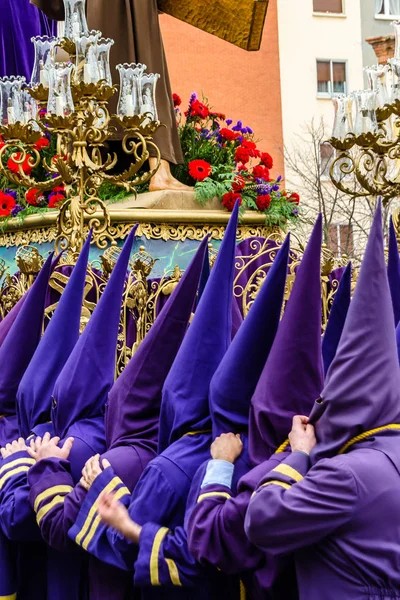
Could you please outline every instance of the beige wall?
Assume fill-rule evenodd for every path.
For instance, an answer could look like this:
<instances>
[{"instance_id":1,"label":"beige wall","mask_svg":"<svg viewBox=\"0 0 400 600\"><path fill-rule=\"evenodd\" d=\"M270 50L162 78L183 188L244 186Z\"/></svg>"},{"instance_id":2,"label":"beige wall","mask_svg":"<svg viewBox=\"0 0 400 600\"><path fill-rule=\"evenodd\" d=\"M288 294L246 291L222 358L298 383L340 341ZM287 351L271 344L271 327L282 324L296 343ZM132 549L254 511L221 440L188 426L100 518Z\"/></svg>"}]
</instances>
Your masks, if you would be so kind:
<instances>
[{"instance_id":1,"label":"beige wall","mask_svg":"<svg viewBox=\"0 0 400 600\"><path fill-rule=\"evenodd\" d=\"M283 173L283 160L278 148L282 148L282 128L277 14L276 0L270 0L262 46L259 52L249 53L212 36L165 15L160 16L173 89L186 102L192 92L204 93L217 111L225 113L230 118L243 120L244 124L253 128L258 138L264 140L260 145L261 149L268 151L275 157L275 174Z\"/></svg>"}]
</instances>

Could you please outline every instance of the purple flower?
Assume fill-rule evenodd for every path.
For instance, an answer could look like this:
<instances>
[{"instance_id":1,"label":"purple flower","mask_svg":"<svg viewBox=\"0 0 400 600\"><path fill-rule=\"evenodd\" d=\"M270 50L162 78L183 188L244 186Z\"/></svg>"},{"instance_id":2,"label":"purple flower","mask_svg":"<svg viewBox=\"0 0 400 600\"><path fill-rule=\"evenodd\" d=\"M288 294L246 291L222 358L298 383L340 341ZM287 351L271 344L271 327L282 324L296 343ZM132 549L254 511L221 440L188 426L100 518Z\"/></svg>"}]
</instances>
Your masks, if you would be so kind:
<instances>
[{"instance_id":1,"label":"purple flower","mask_svg":"<svg viewBox=\"0 0 400 600\"><path fill-rule=\"evenodd\" d=\"M14 200L17 200L17 193L16 191L9 188L8 188L4 190L4 193L13 197Z\"/></svg>"},{"instance_id":2,"label":"purple flower","mask_svg":"<svg viewBox=\"0 0 400 600\"><path fill-rule=\"evenodd\" d=\"M13 217L17 216L20 212L24 210L24 209L21 205L17 204L16 205L13 209L12 208L11 214Z\"/></svg>"},{"instance_id":3,"label":"purple flower","mask_svg":"<svg viewBox=\"0 0 400 600\"><path fill-rule=\"evenodd\" d=\"M262 181L264 180L261 180L257 179L257 183L256 190L258 195L262 195L261 196L270 194L271 190L271 187L267 184Z\"/></svg>"},{"instance_id":4,"label":"purple flower","mask_svg":"<svg viewBox=\"0 0 400 600\"><path fill-rule=\"evenodd\" d=\"M233 131L242 132L243 124L241 121L238 121L236 125L233 127L232 128Z\"/></svg>"},{"instance_id":5,"label":"purple flower","mask_svg":"<svg viewBox=\"0 0 400 600\"><path fill-rule=\"evenodd\" d=\"M299 210L297 208L293 208L292 213L294 216L298 216L299 214Z\"/></svg>"},{"instance_id":6,"label":"purple flower","mask_svg":"<svg viewBox=\"0 0 400 600\"><path fill-rule=\"evenodd\" d=\"M232 119L228 119L227 118L226 123L229 127L232 123L233 122Z\"/></svg>"},{"instance_id":7,"label":"purple flower","mask_svg":"<svg viewBox=\"0 0 400 600\"><path fill-rule=\"evenodd\" d=\"M276 180L276 183L278 183L282 180L282 176L280 175L279 175Z\"/></svg>"},{"instance_id":8,"label":"purple flower","mask_svg":"<svg viewBox=\"0 0 400 600\"><path fill-rule=\"evenodd\" d=\"M276 184L272 186L272 191L276 191L275 192L279 191L279 189L280 189L278 184Z\"/></svg>"},{"instance_id":9,"label":"purple flower","mask_svg":"<svg viewBox=\"0 0 400 600\"><path fill-rule=\"evenodd\" d=\"M242 143L244 138L241 136L240 135L237 139L237 140L240 144Z\"/></svg>"},{"instance_id":10,"label":"purple flower","mask_svg":"<svg viewBox=\"0 0 400 600\"><path fill-rule=\"evenodd\" d=\"M247 127L246 130L247 130L247 134L252 134L254 133L252 129L249 127Z\"/></svg>"},{"instance_id":11,"label":"purple flower","mask_svg":"<svg viewBox=\"0 0 400 600\"><path fill-rule=\"evenodd\" d=\"M196 99L197 101L197 96L196 92L193 92L190 97L189 100L189 110L191 106Z\"/></svg>"}]
</instances>

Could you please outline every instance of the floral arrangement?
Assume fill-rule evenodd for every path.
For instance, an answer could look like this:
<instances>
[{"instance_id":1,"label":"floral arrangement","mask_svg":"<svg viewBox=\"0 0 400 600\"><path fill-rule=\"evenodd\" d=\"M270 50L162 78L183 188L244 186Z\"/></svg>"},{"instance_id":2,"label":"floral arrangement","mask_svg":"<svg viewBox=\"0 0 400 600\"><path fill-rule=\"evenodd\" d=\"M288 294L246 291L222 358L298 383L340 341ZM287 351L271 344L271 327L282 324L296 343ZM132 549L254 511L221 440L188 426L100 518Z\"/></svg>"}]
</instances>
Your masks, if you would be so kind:
<instances>
[{"instance_id":1,"label":"floral arrangement","mask_svg":"<svg viewBox=\"0 0 400 600\"><path fill-rule=\"evenodd\" d=\"M38 189L34 188L27 191L23 187L9 181L7 177L0 173L0 218L15 217L39 212L43 209L56 208L62 203L66 196L63 186L56 186L48 192L42 192ZM24 174L38 180L42 180L53 176L49 173L47 173L42 161L36 166L32 166L35 161L33 155L28 153L21 165L21 154L17 148L10 147L2 155L3 164L13 173L18 177L20 165ZM44 136L35 143L34 147L46 161L48 165L52 161L57 159L57 157L53 143L49 137ZM0 135L0 149L4 147L4 142Z\"/></svg>"},{"instance_id":2,"label":"floral arrangement","mask_svg":"<svg viewBox=\"0 0 400 600\"><path fill-rule=\"evenodd\" d=\"M273 166L273 157L267 152L262 152L251 128L244 126L241 120L235 123L220 113L213 111L206 99L200 100L194 92L190 97L187 110L182 113L180 97L174 93L173 98L185 164L173 166L173 174L182 182L194 187L198 201L202 206L217 196L225 208L231 211L238 199L242 210L251 209L265 213L267 224L281 226L299 216L300 196L283 189L281 176L271 180L270 172ZM27 215L59 207L66 197L64 186L56 186L46 193L35 188L27 190L15 183L10 183L7 177L0 172L0 221L17 216L22 219ZM34 145L43 160L35 167L33 156L28 153L21 167L24 173L39 181L56 176L46 172L45 166L57 159L55 140L45 135ZM10 147L2 155L3 164L18 178L21 155L17 147ZM129 193L106 182L99 191L100 198L109 202L117 201ZM0 135L0 149L4 147L4 142ZM137 192L142 192L147 190L142 187Z\"/></svg>"},{"instance_id":3,"label":"floral arrangement","mask_svg":"<svg viewBox=\"0 0 400 600\"><path fill-rule=\"evenodd\" d=\"M235 123L220 113L213 111L206 99L200 100L194 92L190 98L187 110L183 113L181 109L182 100L175 93L173 98L185 163L176 167L174 173L179 180L194 186L198 202L203 205L215 197L221 198L221 204L231 211L238 199L242 208L256 210L265 213L267 223L271 225L282 225L289 220L295 220L299 214L300 195L295 192L291 193L281 188L282 178L271 179L270 171L273 166L273 158L269 153L260 151L252 129L243 125L241 121Z\"/></svg>"}]
</instances>

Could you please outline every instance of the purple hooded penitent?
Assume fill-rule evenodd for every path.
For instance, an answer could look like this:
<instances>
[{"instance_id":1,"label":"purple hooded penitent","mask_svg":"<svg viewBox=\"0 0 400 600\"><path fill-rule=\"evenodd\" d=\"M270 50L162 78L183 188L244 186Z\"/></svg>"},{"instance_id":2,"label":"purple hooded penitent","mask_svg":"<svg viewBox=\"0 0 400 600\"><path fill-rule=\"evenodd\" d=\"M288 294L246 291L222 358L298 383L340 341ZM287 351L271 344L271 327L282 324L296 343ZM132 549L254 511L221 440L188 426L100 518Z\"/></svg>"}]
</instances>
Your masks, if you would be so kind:
<instances>
[{"instance_id":1,"label":"purple hooded penitent","mask_svg":"<svg viewBox=\"0 0 400 600\"><path fill-rule=\"evenodd\" d=\"M51 399L55 382L79 338L80 321L91 237L90 233L78 259L52 318L19 385L17 396L17 405L20 431L22 436L26 438L30 435L36 425L49 421L51 409Z\"/></svg>"},{"instance_id":2,"label":"purple hooded penitent","mask_svg":"<svg viewBox=\"0 0 400 600\"><path fill-rule=\"evenodd\" d=\"M33 356L41 337L47 288L51 269L53 254L51 254L46 261L30 290L11 328L0 349L0 414L13 415L16 411L16 396L19 383Z\"/></svg>"},{"instance_id":3,"label":"purple hooded penitent","mask_svg":"<svg viewBox=\"0 0 400 600\"><path fill-rule=\"evenodd\" d=\"M396 327L400 321L400 259L398 246L395 229L393 223L392 216L389 223L389 233L388 256L388 265L387 269L389 285L390 289L393 308L395 324Z\"/></svg>"},{"instance_id":4,"label":"purple hooded penitent","mask_svg":"<svg viewBox=\"0 0 400 600\"><path fill-rule=\"evenodd\" d=\"M302 260L297 272L293 288L271 350L251 402L249 426L249 446L252 462L257 464L269 458L286 439L290 430L293 416L297 414L308 414L316 398L318 398L323 385L323 370L321 344L321 288L320 263L322 232L322 218L320 214L315 225Z\"/></svg>"},{"instance_id":5,"label":"purple hooded penitent","mask_svg":"<svg viewBox=\"0 0 400 600\"><path fill-rule=\"evenodd\" d=\"M322 346L322 351L325 376L336 353L345 322L351 299L351 263L349 263L346 268L343 274L338 288L334 298L325 332L323 337Z\"/></svg>"},{"instance_id":6,"label":"purple hooded penitent","mask_svg":"<svg viewBox=\"0 0 400 600\"><path fill-rule=\"evenodd\" d=\"M318 444L312 454L313 463L322 458L335 456L345 443L362 432L391 423L400 423L400 378L393 313L393 308L385 262L382 226L381 204L379 204L372 226L354 294L337 351L329 371L321 397L314 407L311 418L316 427Z\"/></svg>"},{"instance_id":7,"label":"purple hooded penitent","mask_svg":"<svg viewBox=\"0 0 400 600\"><path fill-rule=\"evenodd\" d=\"M106 287L84 331L80 337L63 368L55 384L53 395L52 418L55 434L63 438L71 425L80 420L99 416L103 412L108 393L114 381L117 338L119 327L122 297L136 226L131 231L126 241Z\"/></svg>"},{"instance_id":8,"label":"purple hooded penitent","mask_svg":"<svg viewBox=\"0 0 400 600\"><path fill-rule=\"evenodd\" d=\"M232 310L234 267L238 213L239 207L238 202L233 211L214 265L191 324L168 375L164 385L160 416L159 453L187 433L193 431L201 431L211 429L211 424L208 400L210 382L219 364L230 344L232 328Z\"/></svg>"},{"instance_id":9,"label":"purple hooded penitent","mask_svg":"<svg viewBox=\"0 0 400 600\"><path fill-rule=\"evenodd\" d=\"M208 240L208 236L203 241L171 297L166 303L134 355L110 391L106 415L107 456L116 472L123 480L129 486L129 472L133 468L126 459L126 452L123 447L133 445L138 449L140 445L154 451L155 456L157 448L160 406L163 385L185 335L195 302L201 274L206 256ZM120 447L122 451L118 453L119 460L112 451ZM136 472L131 474L136 477Z\"/></svg>"},{"instance_id":10,"label":"purple hooded penitent","mask_svg":"<svg viewBox=\"0 0 400 600\"><path fill-rule=\"evenodd\" d=\"M238 433L247 431L250 405L251 399L272 346L279 323L284 295L288 262L289 247L290 243L288 235L277 255L265 281L258 293L253 305L217 369L210 384L209 403L213 428L213 439L223 433L233 432Z\"/></svg>"},{"instance_id":11,"label":"purple hooded penitent","mask_svg":"<svg viewBox=\"0 0 400 600\"><path fill-rule=\"evenodd\" d=\"M20 312L26 300L29 290L27 290L10 311L3 319L0 324L0 347L1 347L12 326Z\"/></svg>"}]
</instances>

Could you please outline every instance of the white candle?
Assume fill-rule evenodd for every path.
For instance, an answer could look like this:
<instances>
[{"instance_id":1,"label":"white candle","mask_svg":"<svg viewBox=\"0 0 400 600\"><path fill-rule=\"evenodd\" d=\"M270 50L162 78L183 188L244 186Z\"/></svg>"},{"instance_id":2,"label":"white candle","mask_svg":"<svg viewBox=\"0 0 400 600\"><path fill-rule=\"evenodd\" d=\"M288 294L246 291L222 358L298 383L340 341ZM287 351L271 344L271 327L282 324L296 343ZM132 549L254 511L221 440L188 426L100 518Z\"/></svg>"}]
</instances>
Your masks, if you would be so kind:
<instances>
[{"instance_id":1,"label":"white candle","mask_svg":"<svg viewBox=\"0 0 400 600\"><path fill-rule=\"evenodd\" d=\"M75 38L80 36L80 27L78 19L78 17L75 12L75 14L73 16L73 24L72 29L73 37Z\"/></svg>"},{"instance_id":2,"label":"white candle","mask_svg":"<svg viewBox=\"0 0 400 600\"><path fill-rule=\"evenodd\" d=\"M86 84L90 84L92 81L91 67L88 63L84 64L84 83Z\"/></svg>"},{"instance_id":3,"label":"white candle","mask_svg":"<svg viewBox=\"0 0 400 600\"><path fill-rule=\"evenodd\" d=\"M132 95L129 95L129 94L125 96L126 108L126 116L130 117L134 116L134 111L133 100Z\"/></svg>"},{"instance_id":4,"label":"white candle","mask_svg":"<svg viewBox=\"0 0 400 600\"><path fill-rule=\"evenodd\" d=\"M40 85L41 83L44 87L48 87L48 74L46 70L47 69L41 68L40 71Z\"/></svg>"},{"instance_id":5,"label":"white candle","mask_svg":"<svg viewBox=\"0 0 400 600\"><path fill-rule=\"evenodd\" d=\"M64 116L64 101L62 96L57 96L56 99L56 115L60 117Z\"/></svg>"},{"instance_id":6,"label":"white candle","mask_svg":"<svg viewBox=\"0 0 400 600\"><path fill-rule=\"evenodd\" d=\"M15 111L13 106L9 103L7 110L8 125L9 124L14 124L15 122Z\"/></svg>"}]
</instances>

